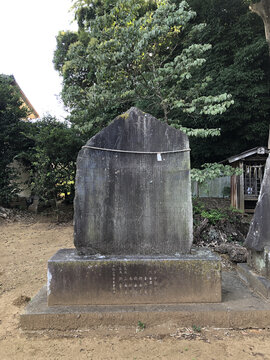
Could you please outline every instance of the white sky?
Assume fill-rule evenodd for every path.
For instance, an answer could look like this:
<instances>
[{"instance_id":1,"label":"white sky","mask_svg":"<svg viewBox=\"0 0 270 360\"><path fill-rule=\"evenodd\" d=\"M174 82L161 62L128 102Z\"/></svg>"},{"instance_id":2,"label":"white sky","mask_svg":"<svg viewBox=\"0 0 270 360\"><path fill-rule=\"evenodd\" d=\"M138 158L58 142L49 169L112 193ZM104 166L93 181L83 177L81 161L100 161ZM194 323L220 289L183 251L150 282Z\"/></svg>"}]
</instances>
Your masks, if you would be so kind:
<instances>
[{"instance_id":1,"label":"white sky","mask_svg":"<svg viewBox=\"0 0 270 360\"><path fill-rule=\"evenodd\" d=\"M57 96L61 90L61 79L58 74L54 69L52 61L53 57L53 53L56 47L56 37L59 31L64 30L76 30L76 23L72 24L73 14L69 11L72 4L72 0L0 0L0 73L14 76L17 82L31 103L41 116L47 113L54 115L61 119L65 114L63 106L60 102L59 96Z\"/></svg>"}]
</instances>

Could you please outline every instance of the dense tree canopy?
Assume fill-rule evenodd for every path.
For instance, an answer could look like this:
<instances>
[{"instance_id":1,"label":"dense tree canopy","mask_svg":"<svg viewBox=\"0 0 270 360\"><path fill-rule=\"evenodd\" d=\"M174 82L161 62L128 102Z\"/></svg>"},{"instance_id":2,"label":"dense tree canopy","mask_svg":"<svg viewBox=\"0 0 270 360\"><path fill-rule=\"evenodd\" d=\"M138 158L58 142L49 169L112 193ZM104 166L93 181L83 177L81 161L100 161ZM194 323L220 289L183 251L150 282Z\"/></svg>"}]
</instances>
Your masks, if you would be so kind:
<instances>
[{"instance_id":1,"label":"dense tree canopy","mask_svg":"<svg viewBox=\"0 0 270 360\"><path fill-rule=\"evenodd\" d=\"M266 40L268 44L269 52L269 56L270 54L270 1L268 0L245 0L249 5L250 10L260 16L264 24L265 34Z\"/></svg>"},{"instance_id":2,"label":"dense tree canopy","mask_svg":"<svg viewBox=\"0 0 270 360\"><path fill-rule=\"evenodd\" d=\"M26 136L33 141L34 146L24 154L24 160L28 159L29 169L31 176L32 190L33 194L38 195L41 201L55 205L60 198L67 200L73 201L74 193L74 186L77 154L82 144L82 140L76 131L66 123L60 122L55 118L48 115L28 127Z\"/></svg>"},{"instance_id":3,"label":"dense tree canopy","mask_svg":"<svg viewBox=\"0 0 270 360\"><path fill-rule=\"evenodd\" d=\"M200 69L205 62L206 53L211 49L211 45L196 41L205 26L193 23L196 13L190 9L186 1L175 3L171 1L120 0L109 2L79 0L75 3L76 15L80 28L76 37L70 33L59 33L57 50L54 57L55 66L63 76L64 84L62 95L65 103L71 110L71 120L84 132L92 134L99 130L120 113L135 105L177 127L181 126L181 116L193 121L201 116L205 119L214 114L222 114L233 102L229 94L222 91L209 94L209 76L200 76ZM205 129L209 128L206 120Z\"/></svg>"},{"instance_id":4,"label":"dense tree canopy","mask_svg":"<svg viewBox=\"0 0 270 360\"><path fill-rule=\"evenodd\" d=\"M222 115L212 117L212 126L221 128L221 136L217 138L212 138L200 141L192 139L192 147L195 164L212 161L220 161L228 156L236 154L253 147L267 145L270 107L269 86L269 72L270 68L267 48L262 21L258 16L250 12L246 3L241 0L206 0L202 2L198 0L189 0L190 5L198 12L197 21L206 22L207 26L202 34L201 41L212 42L212 51L208 53L207 62L202 66L202 71L208 74L213 80L211 86L213 92L224 91L231 93L235 103ZM202 118L197 126L204 126Z\"/></svg>"},{"instance_id":5,"label":"dense tree canopy","mask_svg":"<svg viewBox=\"0 0 270 360\"><path fill-rule=\"evenodd\" d=\"M12 77L1 74L0 77L0 204L4 205L8 204L10 200L16 193L17 189L16 182L16 172L14 168L10 166L15 156L29 147L29 140L22 134L25 129L25 122L20 120L28 115L26 108L21 106L22 105L19 94L16 87L14 86Z\"/></svg>"},{"instance_id":6,"label":"dense tree canopy","mask_svg":"<svg viewBox=\"0 0 270 360\"><path fill-rule=\"evenodd\" d=\"M69 124L60 122L50 116L41 119L34 123L23 120L27 118L27 108L23 107L19 92L16 87L11 76L4 75L0 75L0 205L8 206L15 197L19 191L18 185L21 181L13 163L14 159L18 160L30 174L29 185L33 194L38 195L45 203L58 200L60 195L67 200L73 200L74 192L74 187L75 165L77 155L83 141L79 135Z\"/></svg>"},{"instance_id":7,"label":"dense tree canopy","mask_svg":"<svg viewBox=\"0 0 270 360\"><path fill-rule=\"evenodd\" d=\"M109 1L91 0L77 0L74 5L75 17L79 26L78 33L60 32L57 38L57 48L54 59L55 67L63 77L63 87L62 96L65 104L71 111L70 121L87 137L92 136L116 116L135 105L176 127L199 129L221 129L221 137L202 139L191 139L193 164L197 166L205 162L219 161L228 156L258 145L266 145L270 104L269 91L269 62L263 26L261 19L249 11L247 0L191 0L185 1L173 0L169 1L119 0ZM207 132L216 135L216 130ZM190 134L201 134L196 130Z\"/></svg>"}]
</instances>

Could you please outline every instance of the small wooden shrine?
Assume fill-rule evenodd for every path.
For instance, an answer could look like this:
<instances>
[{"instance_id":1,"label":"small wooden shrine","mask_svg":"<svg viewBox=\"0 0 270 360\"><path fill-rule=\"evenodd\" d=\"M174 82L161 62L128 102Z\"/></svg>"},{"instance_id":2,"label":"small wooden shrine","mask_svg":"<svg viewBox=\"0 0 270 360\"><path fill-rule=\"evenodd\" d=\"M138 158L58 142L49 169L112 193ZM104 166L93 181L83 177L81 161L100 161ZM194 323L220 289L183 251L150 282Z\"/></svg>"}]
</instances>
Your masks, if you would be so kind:
<instances>
[{"instance_id":1,"label":"small wooden shrine","mask_svg":"<svg viewBox=\"0 0 270 360\"><path fill-rule=\"evenodd\" d=\"M265 167L266 160L269 152L268 148L261 146L263 147L256 147L231 157L226 160L227 163L233 167L238 167L244 170L241 175L233 175L231 178L231 206L237 209L241 210L245 212L253 213L259 196L262 181Z\"/></svg>"}]
</instances>

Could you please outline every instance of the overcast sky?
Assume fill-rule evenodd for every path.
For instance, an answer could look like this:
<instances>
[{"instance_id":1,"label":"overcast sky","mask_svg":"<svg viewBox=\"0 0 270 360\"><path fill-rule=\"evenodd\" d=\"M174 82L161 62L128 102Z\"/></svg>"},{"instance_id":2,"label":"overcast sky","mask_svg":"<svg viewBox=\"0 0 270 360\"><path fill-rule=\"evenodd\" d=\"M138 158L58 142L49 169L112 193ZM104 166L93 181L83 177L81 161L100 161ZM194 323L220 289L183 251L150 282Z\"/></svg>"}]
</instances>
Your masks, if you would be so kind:
<instances>
[{"instance_id":1,"label":"overcast sky","mask_svg":"<svg viewBox=\"0 0 270 360\"><path fill-rule=\"evenodd\" d=\"M66 115L57 95L61 92L61 80L54 68L52 63L53 53L56 47L56 42L55 38L60 30L76 29L75 23L71 23L73 19L73 15L69 10L72 5L72 0L0 0L0 73L14 76L21 88L40 116L50 113L60 118Z\"/></svg>"}]
</instances>

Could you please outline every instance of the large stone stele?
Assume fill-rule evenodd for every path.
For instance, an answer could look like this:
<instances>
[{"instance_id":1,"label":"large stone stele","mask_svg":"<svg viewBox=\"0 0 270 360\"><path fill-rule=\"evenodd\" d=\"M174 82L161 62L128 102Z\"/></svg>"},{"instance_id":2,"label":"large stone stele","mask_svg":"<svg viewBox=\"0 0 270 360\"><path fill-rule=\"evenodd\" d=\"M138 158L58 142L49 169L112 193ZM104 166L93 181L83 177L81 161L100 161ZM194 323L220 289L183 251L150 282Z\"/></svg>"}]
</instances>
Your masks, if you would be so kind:
<instances>
[{"instance_id":1,"label":"large stone stele","mask_svg":"<svg viewBox=\"0 0 270 360\"><path fill-rule=\"evenodd\" d=\"M136 108L132 108L124 114L119 116L107 127L89 140L79 153L77 161L76 187L74 225L74 244L79 254L150 255L164 255L185 254L189 253L192 243L192 215L189 142L186 135Z\"/></svg>"},{"instance_id":2,"label":"large stone stele","mask_svg":"<svg viewBox=\"0 0 270 360\"><path fill-rule=\"evenodd\" d=\"M245 243L245 245L248 249L248 264L254 269L262 275L270 279L270 264L269 266L270 258L270 159L269 155L267 159L265 169L264 176L258 201L255 210L254 214Z\"/></svg>"},{"instance_id":3,"label":"large stone stele","mask_svg":"<svg viewBox=\"0 0 270 360\"><path fill-rule=\"evenodd\" d=\"M74 225L74 240L76 249L61 249L48 261L47 292L48 306L75 305L104 305L167 304L193 302L221 302L221 265L219 257L209 251L191 250L192 240L192 212L190 174L189 141L186 135L135 108L131 108L128 112L118 117L107 127L87 142L78 155L77 166Z\"/></svg>"},{"instance_id":4,"label":"large stone stele","mask_svg":"<svg viewBox=\"0 0 270 360\"><path fill-rule=\"evenodd\" d=\"M269 155L266 162L265 171L260 193L248 234L245 242L245 246L250 249L257 251L263 251L266 246L270 246L270 159Z\"/></svg>"}]
</instances>

